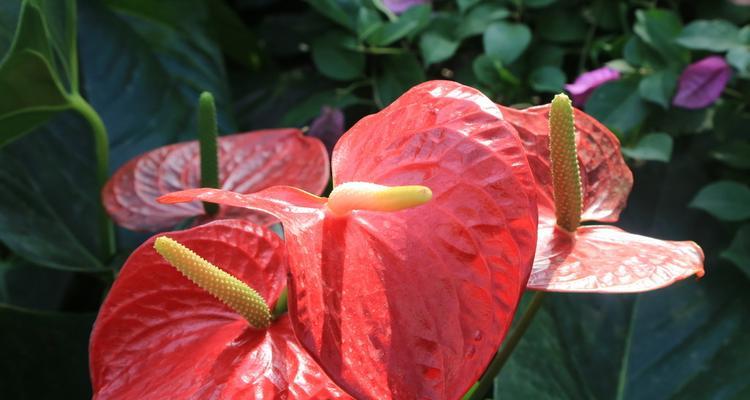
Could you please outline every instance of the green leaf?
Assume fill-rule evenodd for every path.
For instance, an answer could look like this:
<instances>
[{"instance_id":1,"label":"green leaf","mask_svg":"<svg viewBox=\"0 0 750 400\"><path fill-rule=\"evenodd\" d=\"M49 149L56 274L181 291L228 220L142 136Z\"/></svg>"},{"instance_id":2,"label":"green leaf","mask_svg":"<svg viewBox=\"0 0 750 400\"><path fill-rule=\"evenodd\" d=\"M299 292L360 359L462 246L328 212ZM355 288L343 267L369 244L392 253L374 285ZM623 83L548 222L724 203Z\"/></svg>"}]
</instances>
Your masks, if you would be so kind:
<instances>
[{"instance_id":1,"label":"green leaf","mask_svg":"<svg viewBox=\"0 0 750 400\"><path fill-rule=\"evenodd\" d=\"M713 271L700 281L679 283L669 288L639 295L606 296L591 294L552 294L545 299L545 303L504 369L495 381L495 399L593 399L597 400L674 399L699 400L716 397L718 392L725 399L742 399L750 389L746 376L750 371L747 360L750 355L750 343L747 339L747 332L750 328L750 297L745 279L734 271Z\"/></svg>"},{"instance_id":2,"label":"green leaf","mask_svg":"<svg viewBox=\"0 0 750 400\"><path fill-rule=\"evenodd\" d=\"M746 78L750 77L750 48L746 47L736 47L729 50L726 56L727 62L732 66L737 69L741 76Z\"/></svg>"},{"instance_id":3,"label":"green leaf","mask_svg":"<svg viewBox=\"0 0 750 400\"><path fill-rule=\"evenodd\" d=\"M750 169L750 143L744 142L735 142L723 145L722 145L711 152L711 156L715 159L735 168L742 169Z\"/></svg>"},{"instance_id":4,"label":"green leaf","mask_svg":"<svg viewBox=\"0 0 750 400\"><path fill-rule=\"evenodd\" d=\"M689 61L689 52L678 45L675 40L682 31L682 25L678 16L671 11L659 9L651 9L646 11L642 10L636 10L636 22L633 29L636 34L642 40L652 49L658 52L659 56L665 65L672 65L681 66L685 64Z\"/></svg>"},{"instance_id":5,"label":"green leaf","mask_svg":"<svg viewBox=\"0 0 750 400\"><path fill-rule=\"evenodd\" d=\"M471 9L460 21L456 34L459 39L464 39L481 34L486 31L489 26L494 22L507 18L510 14L506 7L493 3L482 3Z\"/></svg>"},{"instance_id":6,"label":"green leaf","mask_svg":"<svg viewBox=\"0 0 750 400\"><path fill-rule=\"evenodd\" d=\"M315 65L322 74L332 79L345 81L355 79L363 75L365 64L365 59L364 54L357 52L351 49L357 46L356 39L342 32L330 32L315 39L312 44L312 55Z\"/></svg>"},{"instance_id":7,"label":"green leaf","mask_svg":"<svg viewBox=\"0 0 750 400\"><path fill-rule=\"evenodd\" d=\"M367 38L368 43L377 46L387 46L392 44L399 40L416 33L428 23L431 9L429 5L418 5L410 8L398 17L396 21L383 24Z\"/></svg>"},{"instance_id":8,"label":"green leaf","mask_svg":"<svg viewBox=\"0 0 750 400\"><path fill-rule=\"evenodd\" d=\"M622 147L622 153L627 156L635 159L642 160L670 162L673 146L673 141L672 137L664 133L652 133L642 137L634 147L630 148Z\"/></svg>"},{"instance_id":9,"label":"green leaf","mask_svg":"<svg viewBox=\"0 0 750 400\"><path fill-rule=\"evenodd\" d=\"M490 56L500 61L505 65L511 64L514 61L524 52L530 43L531 39L531 32L526 25L501 21L491 24L484 33L483 40L485 53Z\"/></svg>"},{"instance_id":10,"label":"green leaf","mask_svg":"<svg viewBox=\"0 0 750 400\"><path fill-rule=\"evenodd\" d=\"M701 209L708 212L718 219L728 221L739 221L750 218L750 187L740 183L732 181L719 181L703 187L690 203L689 207Z\"/></svg>"},{"instance_id":11,"label":"green leaf","mask_svg":"<svg viewBox=\"0 0 750 400\"><path fill-rule=\"evenodd\" d=\"M540 8L545 7L552 4L556 2L558 0L522 0L523 5L524 5L530 8Z\"/></svg>"},{"instance_id":12,"label":"green leaf","mask_svg":"<svg viewBox=\"0 0 750 400\"><path fill-rule=\"evenodd\" d=\"M33 309L57 310L63 302L67 284L71 281L73 274L69 272L38 267L23 260L15 258L7 261L0 261L0 303Z\"/></svg>"},{"instance_id":13,"label":"green leaf","mask_svg":"<svg viewBox=\"0 0 750 400\"><path fill-rule=\"evenodd\" d=\"M556 10L558 11L545 13L539 16L537 20L536 27L538 36L551 42L558 43L562 43L583 42L587 33L588 25L580 13L563 10Z\"/></svg>"},{"instance_id":14,"label":"green leaf","mask_svg":"<svg viewBox=\"0 0 750 400\"><path fill-rule=\"evenodd\" d=\"M0 170L0 186L4 188L0 194L0 241L18 255L36 264L57 269L97 272L104 268L95 256L86 249L70 230L48 202L41 189L36 186L21 164L4 151L0 155L0 163L4 168Z\"/></svg>"},{"instance_id":15,"label":"green leaf","mask_svg":"<svg viewBox=\"0 0 750 400\"><path fill-rule=\"evenodd\" d=\"M642 98L655 103L667 110L670 106L671 100L677 85L679 74L673 70L669 69L658 70L642 79L639 84L639 92Z\"/></svg>"},{"instance_id":16,"label":"green leaf","mask_svg":"<svg viewBox=\"0 0 750 400\"><path fill-rule=\"evenodd\" d=\"M503 69L501 62L490 57L484 54L482 54L475 58L472 64L472 70L478 81L485 85L492 86L497 85L500 81L501 70Z\"/></svg>"},{"instance_id":17,"label":"green leaf","mask_svg":"<svg viewBox=\"0 0 750 400\"><path fill-rule=\"evenodd\" d=\"M383 21L379 13L368 8L362 7L359 11L357 22L357 35L360 40L365 40L382 27Z\"/></svg>"},{"instance_id":18,"label":"green leaf","mask_svg":"<svg viewBox=\"0 0 750 400\"><path fill-rule=\"evenodd\" d=\"M668 65L660 54L647 45L637 36L631 36L629 40L627 41L623 50L623 58L631 65L649 67L653 69L660 69L664 68Z\"/></svg>"},{"instance_id":19,"label":"green leaf","mask_svg":"<svg viewBox=\"0 0 750 400\"><path fill-rule=\"evenodd\" d=\"M737 266L750 278L750 224L743 224L736 233L728 249L727 249L721 253L721 257L730 261Z\"/></svg>"},{"instance_id":20,"label":"green leaf","mask_svg":"<svg viewBox=\"0 0 750 400\"><path fill-rule=\"evenodd\" d=\"M734 25L729 22L722 20L696 20L687 25L676 39L676 42L687 48L697 50L706 50L714 52L722 52L742 44L739 38L739 29Z\"/></svg>"},{"instance_id":21,"label":"green leaf","mask_svg":"<svg viewBox=\"0 0 750 400\"><path fill-rule=\"evenodd\" d=\"M231 115L232 106L221 52L207 28L209 16L205 2L198 0L174 0L155 2L144 0L116 1L116 9L109 8L100 2L80 2L79 17L80 25L79 48L82 70L82 87L86 93L86 97L102 117L110 135L112 165L117 166L147 150L176 141L196 139L195 102L202 91L210 91L216 100L220 133L236 132L237 128ZM185 6L192 11L185 15Z\"/></svg>"},{"instance_id":22,"label":"green leaf","mask_svg":"<svg viewBox=\"0 0 750 400\"><path fill-rule=\"evenodd\" d=\"M457 0L457 4L461 13L465 13L466 11L470 9L474 6L481 3L483 1L481 0Z\"/></svg>"},{"instance_id":23,"label":"green leaf","mask_svg":"<svg viewBox=\"0 0 750 400\"><path fill-rule=\"evenodd\" d=\"M11 399L75 399L92 398L88 373L88 339L95 315L91 314L71 314L40 312L0 305L0 349L0 373L3 382L2 389L3 397Z\"/></svg>"},{"instance_id":24,"label":"green leaf","mask_svg":"<svg viewBox=\"0 0 750 400\"><path fill-rule=\"evenodd\" d=\"M603 123L615 130L624 133L626 133L641 124L646 115L647 111L646 105L641 98L638 89L638 81L633 79L624 79L607 83L597 88L588 99L585 106L586 111Z\"/></svg>"},{"instance_id":25,"label":"green leaf","mask_svg":"<svg viewBox=\"0 0 750 400\"><path fill-rule=\"evenodd\" d=\"M78 91L77 73L75 1L70 0L48 1L24 1L21 6L19 20L12 42L0 65L0 123L3 127L0 137L0 147L6 144L41 124L57 112L70 107L68 97ZM13 11L13 6L1 11Z\"/></svg>"},{"instance_id":26,"label":"green leaf","mask_svg":"<svg viewBox=\"0 0 750 400\"><path fill-rule=\"evenodd\" d=\"M550 92L554 93L561 92L566 81L565 75L560 68L552 66L542 66L532 71L529 78L530 84L533 89L540 92Z\"/></svg>"},{"instance_id":27,"label":"green leaf","mask_svg":"<svg viewBox=\"0 0 750 400\"><path fill-rule=\"evenodd\" d=\"M380 72L376 74L374 84L375 100L379 107L383 108L388 105L406 91L415 85L424 81L425 77L423 69L414 55L408 53L400 55L390 55L381 57L382 61Z\"/></svg>"},{"instance_id":28,"label":"green leaf","mask_svg":"<svg viewBox=\"0 0 750 400\"><path fill-rule=\"evenodd\" d=\"M335 0L306 0L310 5L322 15L328 18L339 25L352 31L356 31L356 27L354 22L357 19L346 10Z\"/></svg>"},{"instance_id":29,"label":"green leaf","mask_svg":"<svg viewBox=\"0 0 750 400\"><path fill-rule=\"evenodd\" d=\"M459 42L455 41L440 34L440 33L428 31L422 34L419 41L420 52L425 65L429 65L447 60L453 56L458 48Z\"/></svg>"}]
</instances>

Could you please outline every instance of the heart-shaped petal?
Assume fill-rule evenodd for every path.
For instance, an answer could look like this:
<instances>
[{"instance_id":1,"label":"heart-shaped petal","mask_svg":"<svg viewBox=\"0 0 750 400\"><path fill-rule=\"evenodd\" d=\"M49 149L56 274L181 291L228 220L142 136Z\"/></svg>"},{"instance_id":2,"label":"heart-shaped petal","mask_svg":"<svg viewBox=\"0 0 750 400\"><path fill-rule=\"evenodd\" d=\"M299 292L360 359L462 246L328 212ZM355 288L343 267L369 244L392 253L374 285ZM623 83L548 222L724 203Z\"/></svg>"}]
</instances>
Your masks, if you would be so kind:
<instances>
[{"instance_id":1,"label":"heart-shaped petal","mask_svg":"<svg viewBox=\"0 0 750 400\"><path fill-rule=\"evenodd\" d=\"M104 206L117 224L132 230L151 231L166 229L189 217L204 216L203 206L198 202L182 204L178 206L166 206L156 203L155 198L170 192L200 187L200 162L198 141L192 141L166 146L146 153L129 161L114 174L103 190L102 199ZM276 185L292 185L314 193L322 193L328 181L329 160L325 147L317 138L306 137L298 129L274 129L219 137L219 164L221 188L242 193L251 193ZM274 221L265 214L242 210L222 209L217 215L201 218L202 222L213 219L242 218L261 224Z\"/></svg>"},{"instance_id":2,"label":"heart-shaped petal","mask_svg":"<svg viewBox=\"0 0 750 400\"><path fill-rule=\"evenodd\" d=\"M631 293L657 289L693 275L703 276L703 252L694 242L684 241L666 241L628 233L616 227L610 226L580 226L575 233L566 232L549 223L540 223L539 242L548 244L538 249L528 287L532 289L560 292Z\"/></svg>"},{"instance_id":3,"label":"heart-shaped petal","mask_svg":"<svg viewBox=\"0 0 750 400\"><path fill-rule=\"evenodd\" d=\"M268 331L255 330L239 315L183 276L166 262L153 248L154 237L139 247L128 259L100 311L91 337L90 360L94 397L100 399L229 398L350 398L333 383L300 345L294 336L288 315L273 322ZM270 304L275 303L286 283L287 266L283 242L272 232L245 221L226 219L184 231L173 232L168 235L252 286Z\"/></svg>"},{"instance_id":4,"label":"heart-shaped petal","mask_svg":"<svg viewBox=\"0 0 750 400\"><path fill-rule=\"evenodd\" d=\"M291 266L290 311L298 338L332 378L355 397L366 399L458 399L481 375L505 335L526 282L533 258L537 227L534 180L515 130L503 120L499 109L478 91L453 82L435 81L416 86L379 113L363 119L344 135L333 152L334 184L359 181L388 185L423 185L432 189L433 200L422 206L394 213L356 210L345 216L335 216L315 196L289 200L298 195L280 187L273 196L284 201L272 200L269 190L253 195L240 195L211 190L183 192L166 196L168 202L197 199L270 210L284 222Z\"/></svg>"},{"instance_id":5,"label":"heart-shaped petal","mask_svg":"<svg viewBox=\"0 0 750 400\"><path fill-rule=\"evenodd\" d=\"M624 207L633 184L633 177L621 154L619 140L610 130L590 116L582 111L575 109L574 119L577 136L577 144L583 192L583 207L582 220L592 220L606 222L616 222L620 213ZM500 106L505 119L515 127L526 149L528 159L538 185L539 192L537 200L541 214L554 214L549 148L549 104L521 110Z\"/></svg>"}]
</instances>

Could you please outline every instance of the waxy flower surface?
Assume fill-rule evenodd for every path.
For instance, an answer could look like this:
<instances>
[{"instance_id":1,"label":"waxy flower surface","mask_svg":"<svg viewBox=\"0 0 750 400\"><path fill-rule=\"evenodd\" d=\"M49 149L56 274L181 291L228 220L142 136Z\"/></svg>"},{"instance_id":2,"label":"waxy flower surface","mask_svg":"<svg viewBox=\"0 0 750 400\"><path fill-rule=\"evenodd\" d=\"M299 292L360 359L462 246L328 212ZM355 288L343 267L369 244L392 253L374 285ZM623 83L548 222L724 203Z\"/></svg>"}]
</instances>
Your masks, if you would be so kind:
<instances>
[{"instance_id":1,"label":"waxy flower surface","mask_svg":"<svg viewBox=\"0 0 750 400\"><path fill-rule=\"evenodd\" d=\"M153 150L131 160L120 168L107 183L102 192L102 200L106 209L117 224L132 230L153 231L170 228L186 218L204 215L204 209L199 202L170 206L159 205L155 200L159 196L174 191L200 187L200 162L198 141L170 145ZM316 138L304 136L299 129L273 129L223 136L218 141L220 188L248 194L275 185L293 185L319 195L327 185L329 162L325 146ZM266 214L236 209L223 209L209 219L244 218L263 224L272 220Z\"/></svg>"},{"instance_id":2,"label":"waxy flower surface","mask_svg":"<svg viewBox=\"0 0 750 400\"><path fill-rule=\"evenodd\" d=\"M167 262L154 248L155 237L139 247L129 258L101 308L91 336L90 351L90 368L95 399L124 399L251 398L329 399L350 397L334 384L300 345L293 333L291 321L286 313L274 321L267 329L255 329L239 314L191 282ZM241 219L214 222L184 231L167 233L171 239L175 239L254 288L273 307L286 284L287 262L283 242L273 232Z\"/></svg>"},{"instance_id":3,"label":"waxy flower surface","mask_svg":"<svg viewBox=\"0 0 750 400\"><path fill-rule=\"evenodd\" d=\"M166 203L200 200L269 211L283 222L289 253L291 277L289 295L290 314L299 340L337 384L358 399L453 399L461 397L482 373L499 346L511 322L519 297L524 289L533 259L537 228L535 185L523 148L513 128L503 120L499 108L477 91L453 82L433 81L416 86L382 111L361 120L343 136L335 148L332 161L334 189L329 200L293 188L279 187L248 195L208 189L189 190L164 196L159 200ZM406 201L423 195L417 188L391 191L371 185L423 185L432 191L432 199L424 205L391 213L377 211L392 207L391 194Z\"/></svg>"},{"instance_id":4,"label":"waxy flower surface","mask_svg":"<svg viewBox=\"0 0 750 400\"><path fill-rule=\"evenodd\" d=\"M608 292L613 293L638 292L656 289L693 275L703 276L703 252L695 243L666 241L628 233L614 226L598 225L580 226L568 231L557 226L552 179L549 118L551 106L547 105L520 110L502 107L505 118L515 126L526 148L528 158L538 185L539 231L534 267L527 286L532 289L567 292ZM622 158L619 141L614 134L592 117L577 109L574 113L575 140L580 171L582 212L580 216L582 221L616 222L624 206L632 185L632 174Z\"/></svg>"}]
</instances>

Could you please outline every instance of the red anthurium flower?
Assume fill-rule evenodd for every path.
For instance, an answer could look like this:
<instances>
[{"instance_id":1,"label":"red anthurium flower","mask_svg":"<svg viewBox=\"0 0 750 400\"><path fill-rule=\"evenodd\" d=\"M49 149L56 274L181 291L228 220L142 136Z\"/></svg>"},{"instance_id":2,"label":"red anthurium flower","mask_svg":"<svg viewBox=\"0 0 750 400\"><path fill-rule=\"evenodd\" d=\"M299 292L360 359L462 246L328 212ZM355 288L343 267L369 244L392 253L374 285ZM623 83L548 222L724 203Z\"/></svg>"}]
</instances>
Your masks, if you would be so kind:
<instances>
[{"instance_id":1,"label":"red anthurium flower","mask_svg":"<svg viewBox=\"0 0 750 400\"><path fill-rule=\"evenodd\" d=\"M532 289L568 292L606 292L617 293L646 291L662 287L695 274L703 276L703 252L694 242L680 242L664 241L628 233L612 226L581 226L568 231L557 226L550 152L550 104L523 110L502 107L505 118L516 127L527 151L529 161L538 184L539 234L534 267L527 286ZM574 113L577 160L580 167L580 182L582 198L581 220L615 222L625 205L632 184L632 175L621 155L619 142L613 133L586 113L576 109Z\"/></svg>"},{"instance_id":2,"label":"red anthurium flower","mask_svg":"<svg viewBox=\"0 0 750 400\"><path fill-rule=\"evenodd\" d=\"M477 91L453 82L435 81L416 86L379 113L362 119L341 138L333 153L334 190L328 200L286 186L247 195L208 189L189 190L161 197L163 203L200 200L269 211L283 222L291 269L289 307L297 337L335 382L358 399L453 399L461 397L481 375L505 335L526 282L533 259L537 228L534 180L515 130L504 120L498 107Z\"/></svg>"},{"instance_id":3,"label":"red anthurium flower","mask_svg":"<svg viewBox=\"0 0 750 400\"><path fill-rule=\"evenodd\" d=\"M184 277L154 250L155 237L142 245L130 256L101 308L91 336L90 349L90 366L95 399L280 398L351 398L331 381L299 343L293 334L291 321L286 314L271 323L267 329L255 329L239 314ZM226 219L183 231L166 234L255 288L260 296L273 306L286 284L287 265L283 242L272 232L246 221Z\"/></svg>"},{"instance_id":4,"label":"red anthurium flower","mask_svg":"<svg viewBox=\"0 0 750 400\"><path fill-rule=\"evenodd\" d=\"M192 141L158 148L133 159L120 168L112 177L103 190L102 195L103 204L117 224L132 230L153 231L170 228L185 218L204 215L202 203L188 203L177 206L164 206L155 202L156 198L167 193L184 189L200 187L200 164L198 141ZM328 157L325 147L317 138L305 137L299 129L272 129L220 137L218 142L220 182L221 188L242 193L250 193L276 185L292 185L317 194L322 193L328 181ZM237 218L246 218L261 224L272 221L266 214L234 209L222 210L210 219Z\"/></svg>"}]
</instances>

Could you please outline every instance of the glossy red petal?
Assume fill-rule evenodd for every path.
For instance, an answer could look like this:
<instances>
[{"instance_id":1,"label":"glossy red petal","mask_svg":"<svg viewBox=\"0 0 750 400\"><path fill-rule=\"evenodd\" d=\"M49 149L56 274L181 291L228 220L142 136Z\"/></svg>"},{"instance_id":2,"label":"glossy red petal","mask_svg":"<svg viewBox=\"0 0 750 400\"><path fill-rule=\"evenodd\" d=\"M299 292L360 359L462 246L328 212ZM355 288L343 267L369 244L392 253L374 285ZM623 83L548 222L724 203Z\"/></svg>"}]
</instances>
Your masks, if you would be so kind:
<instances>
[{"instance_id":1,"label":"glossy red petal","mask_svg":"<svg viewBox=\"0 0 750 400\"><path fill-rule=\"evenodd\" d=\"M530 271L536 240L535 184L514 129L502 119L498 108L476 90L451 82L429 82L413 88L380 113L365 118L344 135L333 153L335 183L363 181L389 185L420 184L431 188L434 198L425 205L394 213L355 211L345 217L335 217L313 195L294 200L288 188L244 196L208 190L183 192L166 196L162 201L211 200L225 204L264 208L280 216L284 225L291 270L290 311L299 340L336 382L359 399L458 399L480 377L506 333ZM273 202L279 196L285 200Z\"/></svg>"},{"instance_id":2,"label":"glossy red petal","mask_svg":"<svg viewBox=\"0 0 750 400\"><path fill-rule=\"evenodd\" d=\"M533 270L527 288L546 291L563 292L626 293L647 291L667 286L695 274L699 277L703 275L703 252L694 242L684 241L666 241L628 233L616 227L610 226L582 226L573 234L561 230L550 224L540 224L539 242L548 246L538 248Z\"/></svg>"},{"instance_id":3,"label":"glossy red petal","mask_svg":"<svg viewBox=\"0 0 750 400\"><path fill-rule=\"evenodd\" d=\"M582 219L609 222L616 221L625 205L633 183L633 177L621 154L619 141L613 133L592 117L582 111L575 109L575 122L583 191L583 208ZM521 110L500 106L505 119L516 128L527 152L528 160L539 186L538 202L541 213L554 215L554 207L549 156L549 105L545 105Z\"/></svg>"},{"instance_id":4,"label":"glossy red petal","mask_svg":"<svg viewBox=\"0 0 750 400\"><path fill-rule=\"evenodd\" d=\"M200 186L199 148L196 140L163 147L144 154L128 162L114 174L102 192L102 200L108 212L118 224L129 229L150 231L168 228L188 217L204 215L202 205L198 202L182 204L178 206L164 206L155 202L156 198L166 193ZM328 181L329 160L325 147L318 139L304 136L298 129L275 129L224 136L219 139L220 179L222 189L243 193L255 192L276 185L292 185L314 193L322 193ZM272 221L267 215L250 211L222 210L213 219L241 218L262 224Z\"/></svg>"},{"instance_id":5,"label":"glossy red petal","mask_svg":"<svg viewBox=\"0 0 750 400\"><path fill-rule=\"evenodd\" d=\"M288 316L275 321L268 331L255 330L241 317L185 278L158 255L153 248L153 237L136 250L127 261L103 305L95 324L90 343L90 364L95 399L229 398L349 398L325 374L299 344L293 334ZM275 303L286 282L287 270L283 242L273 233L248 222L235 220L215 222L188 230L167 234L251 285L271 304Z\"/></svg>"}]
</instances>

